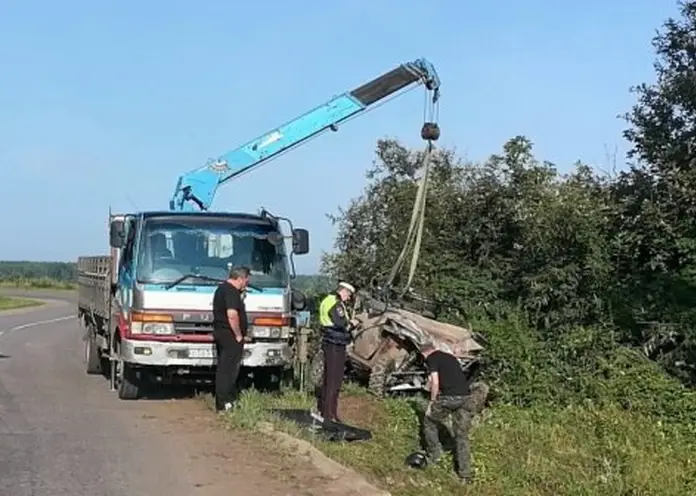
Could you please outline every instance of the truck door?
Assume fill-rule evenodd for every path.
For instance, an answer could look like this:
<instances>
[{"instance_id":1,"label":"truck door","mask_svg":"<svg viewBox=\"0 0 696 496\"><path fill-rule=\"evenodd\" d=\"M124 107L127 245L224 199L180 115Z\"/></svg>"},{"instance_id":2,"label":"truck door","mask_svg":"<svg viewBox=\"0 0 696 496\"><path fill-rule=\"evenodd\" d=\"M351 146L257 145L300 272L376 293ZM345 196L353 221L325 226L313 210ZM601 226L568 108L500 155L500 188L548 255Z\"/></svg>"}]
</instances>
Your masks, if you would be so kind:
<instances>
[{"instance_id":1,"label":"truck door","mask_svg":"<svg viewBox=\"0 0 696 496\"><path fill-rule=\"evenodd\" d=\"M125 216L125 220L126 242L123 248L120 250L117 268L117 274L118 286L117 297L122 308L129 311L132 300L132 293L135 275L135 265L134 261L136 238L138 224L136 218L132 216Z\"/></svg>"}]
</instances>

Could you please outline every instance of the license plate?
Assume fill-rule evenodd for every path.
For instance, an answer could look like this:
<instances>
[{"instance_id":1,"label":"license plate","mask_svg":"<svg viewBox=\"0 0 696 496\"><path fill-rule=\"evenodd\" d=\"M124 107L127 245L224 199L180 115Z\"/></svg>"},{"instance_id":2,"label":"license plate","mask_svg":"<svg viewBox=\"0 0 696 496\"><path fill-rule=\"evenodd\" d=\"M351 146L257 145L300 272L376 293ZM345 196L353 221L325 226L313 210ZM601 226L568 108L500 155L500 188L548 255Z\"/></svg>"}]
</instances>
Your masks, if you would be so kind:
<instances>
[{"instance_id":1,"label":"license plate","mask_svg":"<svg viewBox=\"0 0 696 496\"><path fill-rule=\"evenodd\" d=\"M216 352L212 349L188 349L188 358L214 358Z\"/></svg>"}]
</instances>

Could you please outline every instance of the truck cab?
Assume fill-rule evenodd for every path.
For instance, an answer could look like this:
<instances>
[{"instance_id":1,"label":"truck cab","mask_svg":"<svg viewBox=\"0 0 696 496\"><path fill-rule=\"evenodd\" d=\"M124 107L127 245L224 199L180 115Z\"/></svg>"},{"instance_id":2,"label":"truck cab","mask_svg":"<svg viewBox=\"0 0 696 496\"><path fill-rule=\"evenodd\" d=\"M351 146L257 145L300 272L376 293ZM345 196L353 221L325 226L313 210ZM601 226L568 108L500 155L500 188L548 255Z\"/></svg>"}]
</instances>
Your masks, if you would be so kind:
<instances>
[{"instance_id":1,"label":"truck cab","mask_svg":"<svg viewBox=\"0 0 696 496\"><path fill-rule=\"evenodd\" d=\"M113 299L111 316L117 380L122 396L137 396L141 383L147 379L168 383L175 379L210 380L216 363L216 352L212 335L212 299L217 286L226 279L232 266L247 266L251 272L245 303L249 324L242 365L281 375L293 366L293 340L297 326L296 313L304 309L304 298L291 290L290 283L293 273L292 256L309 252L308 231L290 227L291 235L285 236L280 227L280 219L264 211L257 215L244 213L174 212L166 211L112 216L110 223L112 272L110 292Z\"/></svg>"}]
</instances>

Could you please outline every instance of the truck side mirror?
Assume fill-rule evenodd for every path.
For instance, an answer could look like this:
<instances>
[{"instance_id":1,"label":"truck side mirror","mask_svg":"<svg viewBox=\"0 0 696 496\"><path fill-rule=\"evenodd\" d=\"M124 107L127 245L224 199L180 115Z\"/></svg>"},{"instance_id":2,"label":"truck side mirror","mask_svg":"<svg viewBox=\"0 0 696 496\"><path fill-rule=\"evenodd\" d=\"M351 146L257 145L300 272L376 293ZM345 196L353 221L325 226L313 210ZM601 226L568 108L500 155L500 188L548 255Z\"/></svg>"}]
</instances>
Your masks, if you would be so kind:
<instances>
[{"instance_id":1,"label":"truck side mirror","mask_svg":"<svg viewBox=\"0 0 696 496\"><path fill-rule=\"evenodd\" d=\"M110 246L113 248L122 248L125 244L125 224L123 220L113 220L110 225Z\"/></svg>"},{"instance_id":2,"label":"truck side mirror","mask_svg":"<svg viewBox=\"0 0 696 496\"><path fill-rule=\"evenodd\" d=\"M300 255L307 254L309 251L309 233L306 229L296 228L298 229L293 229L292 234L293 247L292 248L293 254Z\"/></svg>"}]
</instances>

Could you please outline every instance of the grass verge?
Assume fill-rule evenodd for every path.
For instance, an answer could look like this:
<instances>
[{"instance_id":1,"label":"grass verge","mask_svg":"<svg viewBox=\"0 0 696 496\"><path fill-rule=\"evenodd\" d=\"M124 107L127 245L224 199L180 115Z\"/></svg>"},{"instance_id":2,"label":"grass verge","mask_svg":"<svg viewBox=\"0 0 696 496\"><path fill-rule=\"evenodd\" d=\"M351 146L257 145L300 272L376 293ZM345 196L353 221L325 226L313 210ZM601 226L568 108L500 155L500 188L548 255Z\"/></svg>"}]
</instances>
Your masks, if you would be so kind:
<instances>
[{"instance_id":1,"label":"grass verge","mask_svg":"<svg viewBox=\"0 0 696 496\"><path fill-rule=\"evenodd\" d=\"M33 289L50 290L71 291L77 289L77 284L69 281L62 281L45 278L38 279L5 280L0 280L0 288L9 288L30 290Z\"/></svg>"},{"instance_id":2,"label":"grass verge","mask_svg":"<svg viewBox=\"0 0 696 496\"><path fill-rule=\"evenodd\" d=\"M0 311L20 308L38 306L43 304L43 302L37 300L20 298L8 297L0 296Z\"/></svg>"},{"instance_id":3,"label":"grass verge","mask_svg":"<svg viewBox=\"0 0 696 496\"><path fill-rule=\"evenodd\" d=\"M422 405L414 401L394 399L378 401L350 383L341 395L340 412L348 423L371 429L374 439L364 443L330 443L314 438L296 425L273 416L267 410L271 408L307 408L313 403L310 396L291 391L273 395L247 390L241 396L239 408L223 418L231 427L255 430L261 421L272 422L278 429L308 440L327 455L359 471L395 496L454 494L499 495L673 495L696 494L696 464L694 435L686 429L663 424L655 419L618 408L577 407L561 409L549 407L524 408L500 405L485 411L475 424L471 439L476 480L469 489L456 485L450 456L439 466L417 471L406 468L403 463L406 455L419 447L419 428Z\"/></svg>"}]
</instances>

